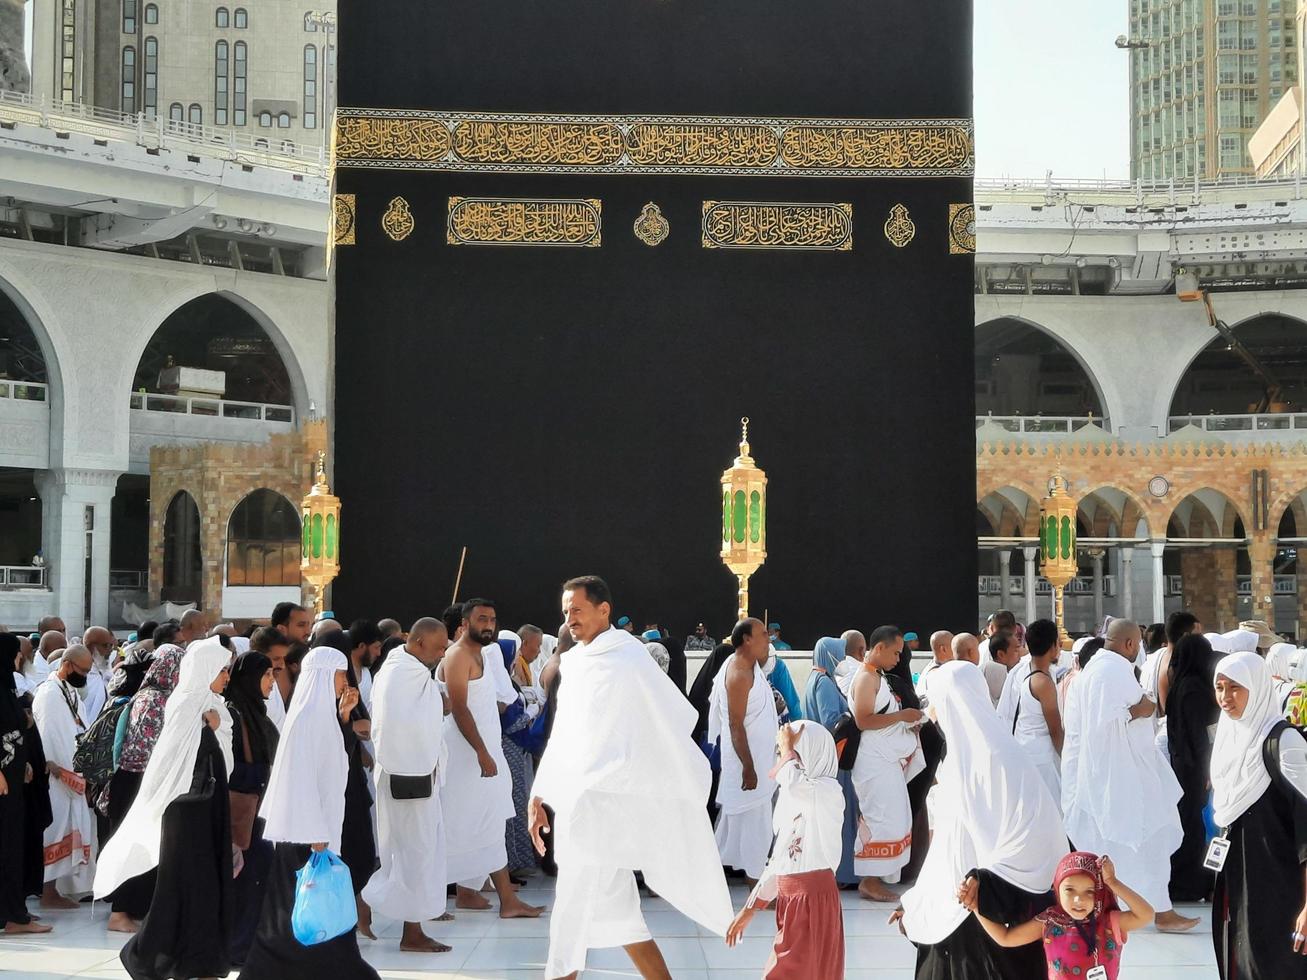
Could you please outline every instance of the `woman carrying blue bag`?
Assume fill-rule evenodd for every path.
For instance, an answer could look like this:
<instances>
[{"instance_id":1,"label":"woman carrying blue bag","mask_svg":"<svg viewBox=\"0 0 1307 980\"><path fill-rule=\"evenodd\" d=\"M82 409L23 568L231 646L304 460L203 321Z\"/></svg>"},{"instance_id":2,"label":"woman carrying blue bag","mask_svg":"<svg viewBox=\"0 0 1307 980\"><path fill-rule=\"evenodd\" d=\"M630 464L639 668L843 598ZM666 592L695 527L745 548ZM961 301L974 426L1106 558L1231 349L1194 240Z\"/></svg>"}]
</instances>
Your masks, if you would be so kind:
<instances>
[{"instance_id":1,"label":"woman carrying blue bag","mask_svg":"<svg viewBox=\"0 0 1307 980\"><path fill-rule=\"evenodd\" d=\"M356 940L353 893L348 869L339 860L349 765L340 725L358 702L358 691L348 686L346 655L330 647L319 647L304 656L260 813L265 821L264 837L276 844L258 931L240 974L244 980L344 980L348 978L380 978L362 958Z\"/></svg>"}]
</instances>

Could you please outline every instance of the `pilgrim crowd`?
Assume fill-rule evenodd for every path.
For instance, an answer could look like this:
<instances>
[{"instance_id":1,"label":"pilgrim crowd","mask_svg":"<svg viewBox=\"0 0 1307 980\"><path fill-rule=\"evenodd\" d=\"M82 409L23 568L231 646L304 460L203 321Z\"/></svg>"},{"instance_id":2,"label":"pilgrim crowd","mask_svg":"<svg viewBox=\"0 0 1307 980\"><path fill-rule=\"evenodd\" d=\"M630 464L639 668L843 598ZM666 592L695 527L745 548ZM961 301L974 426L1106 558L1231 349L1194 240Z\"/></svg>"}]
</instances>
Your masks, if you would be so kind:
<instances>
[{"instance_id":1,"label":"pilgrim crowd","mask_svg":"<svg viewBox=\"0 0 1307 980\"><path fill-rule=\"evenodd\" d=\"M548 977L576 976L591 949L623 946L642 977L671 976L641 912L641 894L657 895L734 947L760 911L777 921L768 978L843 978L845 957L840 890L879 903L916 950L916 980L1113 980L1130 969L1129 934L1141 928L1180 933L1199 925L1172 904L1210 903L1214 956L1222 980L1307 978L1307 653L1255 623L1215 635L1185 611L1147 629L1118 618L1065 650L1056 625L997 612L978 635L940 630L923 642L891 625L818 639L802 692L795 687L777 624L745 618L717 645L701 623L685 641L615 616L604 580L586 575L562 585L562 628L502 630L494 601L476 598L405 627L393 620L341 622L285 602L244 633L191 610L178 621L144 624L123 644L101 626L71 638L55 616L28 637L0 631L0 787L0 917L6 937L50 932L53 911L93 898L109 904L108 929L128 935L120 959L131 977L375 978L359 950L376 914L402 923L401 950L439 954L441 922L488 909L506 919L549 915ZM348 871L355 927L304 942L296 874L322 860ZM550 910L526 904L516 891L534 874L557 878ZM743 879L750 890L741 910L733 908L727 878ZM685 652L707 659L691 674Z\"/></svg>"}]
</instances>

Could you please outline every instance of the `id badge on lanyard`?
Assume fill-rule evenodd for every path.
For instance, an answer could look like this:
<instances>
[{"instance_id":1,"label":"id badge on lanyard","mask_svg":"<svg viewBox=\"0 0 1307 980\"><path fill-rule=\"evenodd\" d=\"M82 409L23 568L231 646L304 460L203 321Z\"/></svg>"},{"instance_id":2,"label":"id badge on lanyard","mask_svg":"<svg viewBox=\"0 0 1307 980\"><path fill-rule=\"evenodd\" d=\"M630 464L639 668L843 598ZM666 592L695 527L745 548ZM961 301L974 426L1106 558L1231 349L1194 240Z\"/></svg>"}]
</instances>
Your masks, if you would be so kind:
<instances>
[{"instance_id":1,"label":"id badge on lanyard","mask_svg":"<svg viewBox=\"0 0 1307 980\"><path fill-rule=\"evenodd\" d=\"M1085 975L1085 980L1107 980L1108 976L1105 966L1098 965L1090 969Z\"/></svg>"},{"instance_id":2,"label":"id badge on lanyard","mask_svg":"<svg viewBox=\"0 0 1307 980\"><path fill-rule=\"evenodd\" d=\"M1223 834L1212 839L1209 845L1203 864L1205 869L1218 873L1222 871L1227 860L1231 844L1230 840Z\"/></svg>"}]
</instances>

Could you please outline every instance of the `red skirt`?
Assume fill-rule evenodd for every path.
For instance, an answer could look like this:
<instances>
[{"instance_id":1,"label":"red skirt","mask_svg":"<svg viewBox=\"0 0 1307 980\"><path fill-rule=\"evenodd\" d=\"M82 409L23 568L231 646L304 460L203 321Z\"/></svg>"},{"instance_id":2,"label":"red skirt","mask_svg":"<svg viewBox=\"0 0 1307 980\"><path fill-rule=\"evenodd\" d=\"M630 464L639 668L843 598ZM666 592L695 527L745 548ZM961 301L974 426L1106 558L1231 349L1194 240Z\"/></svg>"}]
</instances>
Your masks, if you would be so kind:
<instances>
[{"instance_id":1,"label":"red skirt","mask_svg":"<svg viewBox=\"0 0 1307 980\"><path fill-rule=\"evenodd\" d=\"M764 974L765 980L843 980L845 944L839 891L834 874L829 868L799 874L779 876L776 911L777 929L773 950Z\"/></svg>"}]
</instances>

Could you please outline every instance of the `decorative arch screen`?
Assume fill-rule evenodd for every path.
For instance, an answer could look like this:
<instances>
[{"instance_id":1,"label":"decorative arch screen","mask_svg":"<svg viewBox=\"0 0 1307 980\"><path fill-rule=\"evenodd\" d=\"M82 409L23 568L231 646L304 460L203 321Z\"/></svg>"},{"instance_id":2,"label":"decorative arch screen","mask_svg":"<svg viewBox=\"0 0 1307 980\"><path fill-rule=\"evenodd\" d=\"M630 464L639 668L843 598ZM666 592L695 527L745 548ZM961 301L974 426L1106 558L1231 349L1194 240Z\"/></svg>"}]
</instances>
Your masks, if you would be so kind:
<instances>
[{"instance_id":1,"label":"decorative arch screen","mask_svg":"<svg viewBox=\"0 0 1307 980\"><path fill-rule=\"evenodd\" d=\"M234 586L295 586L300 585L301 539L299 512L282 495L266 489L259 489L246 496L234 510L228 527L227 546L227 584Z\"/></svg>"}]
</instances>

